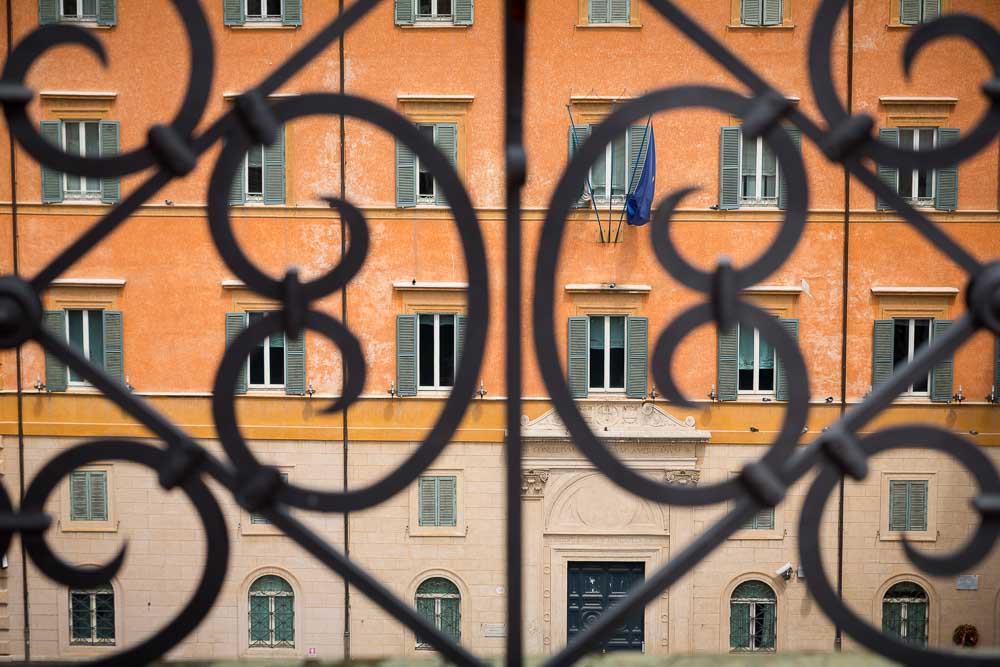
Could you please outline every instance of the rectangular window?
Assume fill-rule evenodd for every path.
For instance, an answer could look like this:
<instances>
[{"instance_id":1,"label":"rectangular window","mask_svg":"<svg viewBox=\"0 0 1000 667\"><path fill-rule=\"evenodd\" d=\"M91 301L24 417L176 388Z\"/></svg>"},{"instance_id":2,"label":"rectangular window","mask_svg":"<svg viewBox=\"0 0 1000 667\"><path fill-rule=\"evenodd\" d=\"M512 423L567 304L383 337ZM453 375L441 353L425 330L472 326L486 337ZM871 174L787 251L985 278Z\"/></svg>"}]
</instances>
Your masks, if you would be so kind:
<instances>
[{"instance_id":1,"label":"rectangular window","mask_svg":"<svg viewBox=\"0 0 1000 667\"><path fill-rule=\"evenodd\" d=\"M889 480L889 531L927 531L927 510L928 484L927 480Z\"/></svg>"},{"instance_id":2,"label":"rectangular window","mask_svg":"<svg viewBox=\"0 0 1000 667\"><path fill-rule=\"evenodd\" d=\"M430 172L429 168L420 161L419 157L416 157L417 169L417 194L418 204L434 205L436 197L436 184ZM418 126L420 132L430 141L436 144L436 126L432 124L423 124Z\"/></svg>"},{"instance_id":3,"label":"rectangular window","mask_svg":"<svg viewBox=\"0 0 1000 667\"><path fill-rule=\"evenodd\" d=\"M452 0L416 0L416 21L437 21L452 22L453 14Z\"/></svg>"},{"instance_id":4,"label":"rectangular window","mask_svg":"<svg viewBox=\"0 0 1000 667\"><path fill-rule=\"evenodd\" d=\"M104 343L103 310L66 310L66 335L70 345L85 357L98 368L104 369ZM83 385L88 383L73 369L68 367L69 384Z\"/></svg>"},{"instance_id":5,"label":"rectangular window","mask_svg":"<svg viewBox=\"0 0 1000 667\"><path fill-rule=\"evenodd\" d=\"M590 175L594 198L598 201L607 202L610 183L610 194L614 203L622 203L625 197L626 183L629 170L626 155L626 136L622 135L606 146L604 151L600 154L591 167Z\"/></svg>"},{"instance_id":6,"label":"rectangular window","mask_svg":"<svg viewBox=\"0 0 1000 667\"><path fill-rule=\"evenodd\" d=\"M246 197L248 201L263 201L264 166L263 162L263 147L258 145L251 148L247 153L246 166Z\"/></svg>"},{"instance_id":7,"label":"rectangular window","mask_svg":"<svg viewBox=\"0 0 1000 667\"><path fill-rule=\"evenodd\" d=\"M914 204L930 206L934 204L934 169L917 169L909 170L899 169L898 193ZM902 151L925 151L932 150L936 145L936 128L899 128L899 146Z\"/></svg>"},{"instance_id":8,"label":"rectangular window","mask_svg":"<svg viewBox=\"0 0 1000 667\"><path fill-rule=\"evenodd\" d=\"M589 387L591 391L622 391L625 387L625 367L626 353L625 330L625 316L589 316Z\"/></svg>"},{"instance_id":9,"label":"rectangular window","mask_svg":"<svg viewBox=\"0 0 1000 667\"><path fill-rule=\"evenodd\" d=\"M250 523L254 525L270 525L271 521L261 514L255 513L250 513ZM289 476L287 472L281 472L280 475L282 480L287 483L289 479Z\"/></svg>"},{"instance_id":10,"label":"rectangular window","mask_svg":"<svg viewBox=\"0 0 1000 667\"><path fill-rule=\"evenodd\" d=\"M766 508L761 510L756 514L742 526L743 529L760 530L770 530L774 529L774 508Z\"/></svg>"},{"instance_id":11,"label":"rectangular window","mask_svg":"<svg viewBox=\"0 0 1000 667\"><path fill-rule=\"evenodd\" d=\"M743 137L741 132L741 170L740 193L742 205L753 205L776 206L778 194L778 169L776 155L761 136L754 139Z\"/></svg>"},{"instance_id":12,"label":"rectangular window","mask_svg":"<svg viewBox=\"0 0 1000 667\"><path fill-rule=\"evenodd\" d=\"M282 0L246 0L245 11L247 21L276 21L280 22L282 18Z\"/></svg>"},{"instance_id":13,"label":"rectangular window","mask_svg":"<svg viewBox=\"0 0 1000 667\"><path fill-rule=\"evenodd\" d=\"M757 394L769 394L775 391L775 357L773 347L761 337L758 330L738 326L738 393Z\"/></svg>"},{"instance_id":14,"label":"rectangular window","mask_svg":"<svg viewBox=\"0 0 1000 667\"><path fill-rule=\"evenodd\" d=\"M99 122L95 121L64 121L63 126L63 147L68 154L86 157L100 157L100 145ZM101 199L101 178L64 173L64 190L66 199L97 200Z\"/></svg>"},{"instance_id":15,"label":"rectangular window","mask_svg":"<svg viewBox=\"0 0 1000 667\"><path fill-rule=\"evenodd\" d=\"M70 521L108 521L107 472L102 470L81 470L73 472L70 476Z\"/></svg>"},{"instance_id":16,"label":"rectangular window","mask_svg":"<svg viewBox=\"0 0 1000 667\"><path fill-rule=\"evenodd\" d=\"M283 387L285 383L285 337L281 332L271 334L257 344L248 360L248 369L249 387L254 388L260 388ZM267 314L264 312L247 312L248 327L259 321Z\"/></svg>"},{"instance_id":17,"label":"rectangular window","mask_svg":"<svg viewBox=\"0 0 1000 667\"><path fill-rule=\"evenodd\" d=\"M419 479L419 494L418 521L420 526L456 526L457 500L456 476L424 476Z\"/></svg>"},{"instance_id":18,"label":"rectangular window","mask_svg":"<svg viewBox=\"0 0 1000 667\"><path fill-rule=\"evenodd\" d=\"M456 331L455 326L456 316L452 314L419 314L418 319L417 345L418 357L418 379L419 389L445 389L453 386L454 380L456 353Z\"/></svg>"},{"instance_id":19,"label":"rectangular window","mask_svg":"<svg viewBox=\"0 0 1000 667\"><path fill-rule=\"evenodd\" d=\"M904 319L894 319L893 338L893 372L913 359L916 352L929 343L932 335L932 319L916 318ZM924 396L928 395L930 380L930 372L928 375L918 380L908 388L904 394Z\"/></svg>"},{"instance_id":20,"label":"rectangular window","mask_svg":"<svg viewBox=\"0 0 1000 667\"><path fill-rule=\"evenodd\" d=\"M61 18L65 20L97 21L97 0L61 0Z\"/></svg>"},{"instance_id":21,"label":"rectangular window","mask_svg":"<svg viewBox=\"0 0 1000 667\"><path fill-rule=\"evenodd\" d=\"M588 23L597 25L608 24L630 24L630 0L588 0Z\"/></svg>"},{"instance_id":22,"label":"rectangular window","mask_svg":"<svg viewBox=\"0 0 1000 667\"><path fill-rule=\"evenodd\" d=\"M115 619L114 594L111 588L101 588L96 590L70 590L70 613L71 645L115 645Z\"/></svg>"}]
</instances>

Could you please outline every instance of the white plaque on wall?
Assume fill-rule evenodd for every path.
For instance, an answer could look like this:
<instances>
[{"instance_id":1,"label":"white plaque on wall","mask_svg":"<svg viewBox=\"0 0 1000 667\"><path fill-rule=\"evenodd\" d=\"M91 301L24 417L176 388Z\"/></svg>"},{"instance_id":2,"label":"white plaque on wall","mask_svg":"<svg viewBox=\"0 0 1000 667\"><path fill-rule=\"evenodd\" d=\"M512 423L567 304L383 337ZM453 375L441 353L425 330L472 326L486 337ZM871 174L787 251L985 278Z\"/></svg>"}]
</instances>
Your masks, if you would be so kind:
<instances>
[{"instance_id":1,"label":"white plaque on wall","mask_svg":"<svg viewBox=\"0 0 1000 667\"><path fill-rule=\"evenodd\" d=\"M958 575L956 582L956 590L979 590L979 575Z\"/></svg>"},{"instance_id":2,"label":"white plaque on wall","mask_svg":"<svg viewBox=\"0 0 1000 667\"><path fill-rule=\"evenodd\" d=\"M506 637L506 631L505 624L484 624L484 637Z\"/></svg>"}]
</instances>

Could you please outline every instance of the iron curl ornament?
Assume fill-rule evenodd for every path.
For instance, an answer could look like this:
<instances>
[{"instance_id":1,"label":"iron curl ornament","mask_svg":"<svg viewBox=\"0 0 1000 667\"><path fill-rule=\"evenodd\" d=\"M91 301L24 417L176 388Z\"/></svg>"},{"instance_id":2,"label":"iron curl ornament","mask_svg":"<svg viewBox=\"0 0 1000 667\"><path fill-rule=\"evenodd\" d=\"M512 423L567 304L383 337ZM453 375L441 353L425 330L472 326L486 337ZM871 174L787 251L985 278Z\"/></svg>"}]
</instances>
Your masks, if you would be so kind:
<instances>
[{"instance_id":1,"label":"iron curl ornament","mask_svg":"<svg viewBox=\"0 0 1000 667\"><path fill-rule=\"evenodd\" d=\"M124 439L91 441L69 448L41 467L17 508L0 484L0 551L19 532L31 561L51 580L72 587L107 583L122 566L128 548L97 569L74 567L52 552L44 536L53 523L43 508L52 490L77 467L94 461L125 460L155 470L161 487L183 491L200 515L209 552L196 592L170 622L141 643L93 661L97 665L133 665L154 662L196 628L215 603L227 570L229 545L224 517L205 481L211 477L248 510L257 512L458 666L485 667L485 662L441 633L390 590L290 514L290 506L329 513L372 508L407 487L434 461L454 434L474 392L483 357L490 314L485 248L476 212L460 179L440 151L400 114L368 99L319 91L272 104L267 98L376 7L380 0L354 1L200 134L195 133L207 104L214 68L214 54L207 19L197 0L172 0L187 34L192 65L185 94L173 120L150 127L144 147L112 158L95 159L69 155L42 139L26 112L35 93L25 82L33 63L58 45L81 45L106 65L105 48L91 32L70 26L43 26L14 46L0 78L0 102L15 142L40 163L63 172L96 177L121 176L152 168L152 174L30 279L0 276L0 348L10 349L34 340L152 432L160 446ZM869 159L900 168L931 168L960 163L981 152L1000 132L1000 34L984 20L952 13L912 30L903 53L903 73L907 76L917 55L934 41L955 36L973 45L991 65L993 77L981 85L988 106L974 129L952 145L919 154L885 147L872 137L873 119L847 113L832 82L833 31L849 0L824 0L817 11L810 36L809 71L823 126L789 105L780 93L670 0L647 0L658 13L743 84L750 95L710 86L681 86L654 91L619 108L598 126L569 163L549 203L536 258L533 310L535 353L554 405L584 455L616 485L655 502L694 506L730 501L729 512L545 663L545 667L570 665L598 646L632 612L644 606L696 565L760 509L780 504L791 484L816 471L799 520L801 558L810 592L830 619L869 649L910 665L991 664L997 655L915 648L881 634L845 606L828 582L819 554L820 515L838 479L867 477L870 458L890 449L918 447L948 454L970 471L979 488L972 505L980 517L975 533L957 553L929 556L904 541L904 550L915 566L932 575L954 574L981 562L1000 536L1000 477L988 458L966 438L930 427L895 427L860 438L856 434L913 382L983 329L1000 336L1000 262L983 263L883 183L862 161ZM345 363L344 392L325 411L345 410L359 397L367 372L359 341L344 324L312 307L313 302L346 287L363 265L368 251L368 227L362 211L345 199L328 197L349 231L350 246L338 265L306 284L291 267L280 281L259 270L241 249L230 227L227 192L241 155L254 143L271 143L280 125L307 116L353 117L369 122L410 147L444 190L461 240L468 279L468 330L455 385L437 421L414 453L384 478L365 488L332 493L285 483L275 468L260 464L241 434L234 409L234 387L242 360L269 333L314 330L335 343ZM688 404L671 376L673 351L692 330L708 323L723 329L742 323L760 330L780 355L791 389L782 427L766 453L732 481L685 489L659 484L630 470L591 432L570 395L559 359L552 321L556 271L565 221L586 172L599 151L635 121L651 113L708 108L743 117L746 135L763 137L786 168L788 206L775 241L747 266L735 267L723 256L710 273L688 264L671 241L670 226L675 208L695 187L684 186L663 197L654 213L650 236L656 258L672 278L704 296L704 302L687 309L661 331L652 354L652 375L672 404ZM208 223L214 245L225 263L252 291L280 302L281 308L243 331L225 353L215 378L211 411L227 461L217 459L157 411L105 375L67 343L43 329L40 293L172 180L188 174L216 142L223 144L208 185ZM782 124L790 124L899 213L907 223L967 273L967 314L808 446L796 445L808 415L809 377L798 345L763 311L740 299L740 292L773 274L794 251L805 226L809 196L804 166ZM520 198L528 164L522 141L527 0L510 0L505 10L506 96L507 271L520 277ZM520 442L516 413L507 446L508 588L506 667L523 666L521 639ZM506 344L515 362L520 361L519 277L508 278ZM520 406L520 377L516 363L508 363L508 409Z\"/></svg>"}]
</instances>

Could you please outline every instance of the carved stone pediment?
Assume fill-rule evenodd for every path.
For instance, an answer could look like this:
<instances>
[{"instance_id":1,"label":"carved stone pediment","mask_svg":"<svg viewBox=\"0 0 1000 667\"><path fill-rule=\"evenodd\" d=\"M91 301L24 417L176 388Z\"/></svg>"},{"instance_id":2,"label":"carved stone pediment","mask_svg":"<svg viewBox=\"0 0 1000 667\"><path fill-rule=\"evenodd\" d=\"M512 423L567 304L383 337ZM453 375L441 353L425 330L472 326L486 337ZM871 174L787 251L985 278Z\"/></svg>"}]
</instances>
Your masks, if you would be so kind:
<instances>
[{"instance_id":1,"label":"carved stone pediment","mask_svg":"<svg viewBox=\"0 0 1000 667\"><path fill-rule=\"evenodd\" d=\"M579 401L577 405L584 419L597 437L607 440L640 440L669 442L686 441L707 441L711 436L710 432L696 429L693 417L688 417L682 422L653 403L633 401ZM522 415L522 439L527 440L561 440L570 438L568 430L556 410L552 409L532 421Z\"/></svg>"}]
</instances>

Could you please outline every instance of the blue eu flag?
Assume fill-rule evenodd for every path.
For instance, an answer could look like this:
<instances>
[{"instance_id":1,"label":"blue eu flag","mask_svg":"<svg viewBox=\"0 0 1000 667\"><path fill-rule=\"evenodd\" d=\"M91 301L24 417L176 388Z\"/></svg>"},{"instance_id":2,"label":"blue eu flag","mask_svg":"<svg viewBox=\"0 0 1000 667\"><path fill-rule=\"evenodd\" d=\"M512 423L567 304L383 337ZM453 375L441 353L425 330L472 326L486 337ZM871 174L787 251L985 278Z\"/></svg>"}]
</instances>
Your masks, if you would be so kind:
<instances>
[{"instance_id":1,"label":"blue eu flag","mask_svg":"<svg viewBox=\"0 0 1000 667\"><path fill-rule=\"evenodd\" d=\"M634 190L629 196L626 203L627 215L627 221L629 225L644 225L649 221L652 201L654 194L656 171L656 156L653 129L650 124L648 132L646 159Z\"/></svg>"}]
</instances>

